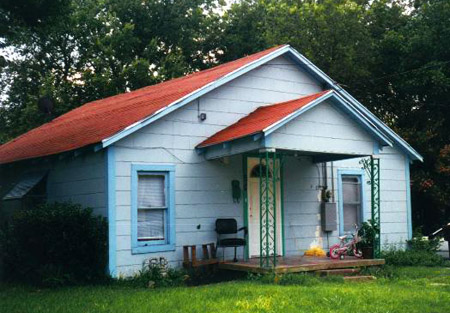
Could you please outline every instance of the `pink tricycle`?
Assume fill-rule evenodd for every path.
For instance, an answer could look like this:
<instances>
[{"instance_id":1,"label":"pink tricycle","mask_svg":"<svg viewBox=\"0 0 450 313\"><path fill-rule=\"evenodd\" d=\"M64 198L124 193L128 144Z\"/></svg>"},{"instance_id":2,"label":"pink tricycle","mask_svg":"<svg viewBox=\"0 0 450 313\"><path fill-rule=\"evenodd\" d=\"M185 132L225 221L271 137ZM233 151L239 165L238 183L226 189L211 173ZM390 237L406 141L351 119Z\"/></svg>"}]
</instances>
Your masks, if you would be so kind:
<instances>
[{"instance_id":1,"label":"pink tricycle","mask_svg":"<svg viewBox=\"0 0 450 313\"><path fill-rule=\"evenodd\" d=\"M358 234L358 228L356 224L355 227L355 232L356 233L352 234L352 239L346 243L347 242L345 242L348 237L348 235L340 236L339 238L341 243L332 245L329 252L330 258L335 259L341 259L341 260L345 258L345 255L348 255L350 251L353 251L353 255L358 258L362 258L362 254L361 250L357 248L357 244L361 239Z\"/></svg>"}]
</instances>

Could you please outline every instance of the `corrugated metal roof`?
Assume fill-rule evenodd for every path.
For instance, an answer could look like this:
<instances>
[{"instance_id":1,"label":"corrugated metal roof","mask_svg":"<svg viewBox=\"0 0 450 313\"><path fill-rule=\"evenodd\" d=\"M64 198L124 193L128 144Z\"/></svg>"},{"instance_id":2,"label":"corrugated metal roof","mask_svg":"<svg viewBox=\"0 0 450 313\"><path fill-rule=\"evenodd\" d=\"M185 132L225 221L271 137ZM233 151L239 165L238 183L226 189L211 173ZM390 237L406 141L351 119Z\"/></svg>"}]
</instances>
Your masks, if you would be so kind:
<instances>
[{"instance_id":1,"label":"corrugated metal roof","mask_svg":"<svg viewBox=\"0 0 450 313\"><path fill-rule=\"evenodd\" d=\"M91 102L73 110L0 146L0 164L61 153L97 143L113 135L131 125L155 113L176 101L234 71L263 57L285 46L278 46L213 68L130 92Z\"/></svg>"},{"instance_id":2,"label":"corrugated metal roof","mask_svg":"<svg viewBox=\"0 0 450 313\"><path fill-rule=\"evenodd\" d=\"M321 92L285 102L275 104L266 106L260 107L234 124L218 132L198 145L197 148L201 148L229 141L233 140L261 132L268 127L274 124L310 103L330 91L326 90Z\"/></svg>"}]
</instances>

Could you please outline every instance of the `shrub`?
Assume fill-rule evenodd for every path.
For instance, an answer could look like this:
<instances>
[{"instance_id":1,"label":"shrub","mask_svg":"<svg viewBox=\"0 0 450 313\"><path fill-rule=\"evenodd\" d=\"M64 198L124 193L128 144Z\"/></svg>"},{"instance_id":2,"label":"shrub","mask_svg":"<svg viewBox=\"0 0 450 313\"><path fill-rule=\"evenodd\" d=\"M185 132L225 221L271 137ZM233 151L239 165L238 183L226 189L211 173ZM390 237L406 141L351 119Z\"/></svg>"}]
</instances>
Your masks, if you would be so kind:
<instances>
[{"instance_id":1,"label":"shrub","mask_svg":"<svg viewBox=\"0 0 450 313\"><path fill-rule=\"evenodd\" d=\"M393 248L383 251L382 256L388 265L409 266L444 266L449 263L442 257L435 252L439 249L439 238L429 240L423 237L419 230L414 233L414 237L410 240L407 241L408 245L408 249L404 250L401 250Z\"/></svg>"},{"instance_id":2,"label":"shrub","mask_svg":"<svg viewBox=\"0 0 450 313\"><path fill-rule=\"evenodd\" d=\"M436 237L432 239L428 239L423 236L419 227L414 233L413 237L412 239L407 241L408 246L413 250L418 251L425 251L434 253L438 251L440 246L440 241L439 237Z\"/></svg>"},{"instance_id":3,"label":"shrub","mask_svg":"<svg viewBox=\"0 0 450 313\"><path fill-rule=\"evenodd\" d=\"M445 266L448 262L442 257L433 252L418 250L409 249L405 250L389 249L391 250L383 251L382 256L385 260L387 265L406 266Z\"/></svg>"},{"instance_id":4,"label":"shrub","mask_svg":"<svg viewBox=\"0 0 450 313\"><path fill-rule=\"evenodd\" d=\"M161 263L151 262L154 260L149 260L149 262L145 263L140 271L135 275L131 277L120 278L116 281L120 284L127 285L135 287L154 288L159 287L169 287L182 286L186 284L190 276L184 270L180 269L176 269L168 267L166 263Z\"/></svg>"},{"instance_id":5,"label":"shrub","mask_svg":"<svg viewBox=\"0 0 450 313\"><path fill-rule=\"evenodd\" d=\"M107 224L105 218L93 215L92 209L86 209L77 204L65 203L55 203L51 204L45 204L32 209L19 211L12 218L11 222L5 228L0 239L4 256L5 278L12 281L18 281L50 286L88 282L92 282L105 278L107 259Z\"/></svg>"}]
</instances>

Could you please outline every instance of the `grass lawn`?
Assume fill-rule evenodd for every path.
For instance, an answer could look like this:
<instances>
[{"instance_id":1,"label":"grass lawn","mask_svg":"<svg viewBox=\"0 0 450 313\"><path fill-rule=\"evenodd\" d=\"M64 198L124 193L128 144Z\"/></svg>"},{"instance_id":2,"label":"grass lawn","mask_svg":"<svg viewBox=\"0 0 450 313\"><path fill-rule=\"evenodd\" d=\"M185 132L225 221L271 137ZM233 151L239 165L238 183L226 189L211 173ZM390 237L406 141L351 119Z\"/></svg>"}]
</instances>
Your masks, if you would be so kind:
<instances>
[{"instance_id":1,"label":"grass lawn","mask_svg":"<svg viewBox=\"0 0 450 313\"><path fill-rule=\"evenodd\" d=\"M450 268L419 268L399 268L395 270L396 278L387 279L380 278L372 282L357 283L311 279L300 280L287 285L274 284L269 278L262 281L235 281L197 287L187 287L152 289L141 289L115 285L111 286L77 287L54 289L34 289L23 287L0 286L0 312L12 313L17 312L74 312L78 313L99 312L131 312L135 313L146 312L293 312L418 312L450 312Z\"/></svg>"}]
</instances>

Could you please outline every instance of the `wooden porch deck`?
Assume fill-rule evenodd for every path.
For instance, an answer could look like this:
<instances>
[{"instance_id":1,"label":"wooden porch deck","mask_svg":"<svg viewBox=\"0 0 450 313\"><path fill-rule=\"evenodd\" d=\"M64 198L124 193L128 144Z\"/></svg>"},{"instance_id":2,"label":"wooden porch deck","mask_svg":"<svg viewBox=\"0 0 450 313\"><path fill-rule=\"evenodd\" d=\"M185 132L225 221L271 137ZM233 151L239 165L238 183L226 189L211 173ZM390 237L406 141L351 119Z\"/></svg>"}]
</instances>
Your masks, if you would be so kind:
<instances>
[{"instance_id":1,"label":"wooden porch deck","mask_svg":"<svg viewBox=\"0 0 450 313\"><path fill-rule=\"evenodd\" d=\"M270 272L281 273L288 273L305 272L322 270L335 269L353 268L382 265L386 263L384 259L361 259L349 256L342 260L333 260L327 257L293 256L291 257L278 257L277 265L274 270L260 267L260 262L259 258L252 258L248 260L238 260L238 262L229 261L221 262L219 264L219 268L222 269L237 271L244 271L256 273L266 273Z\"/></svg>"}]
</instances>

